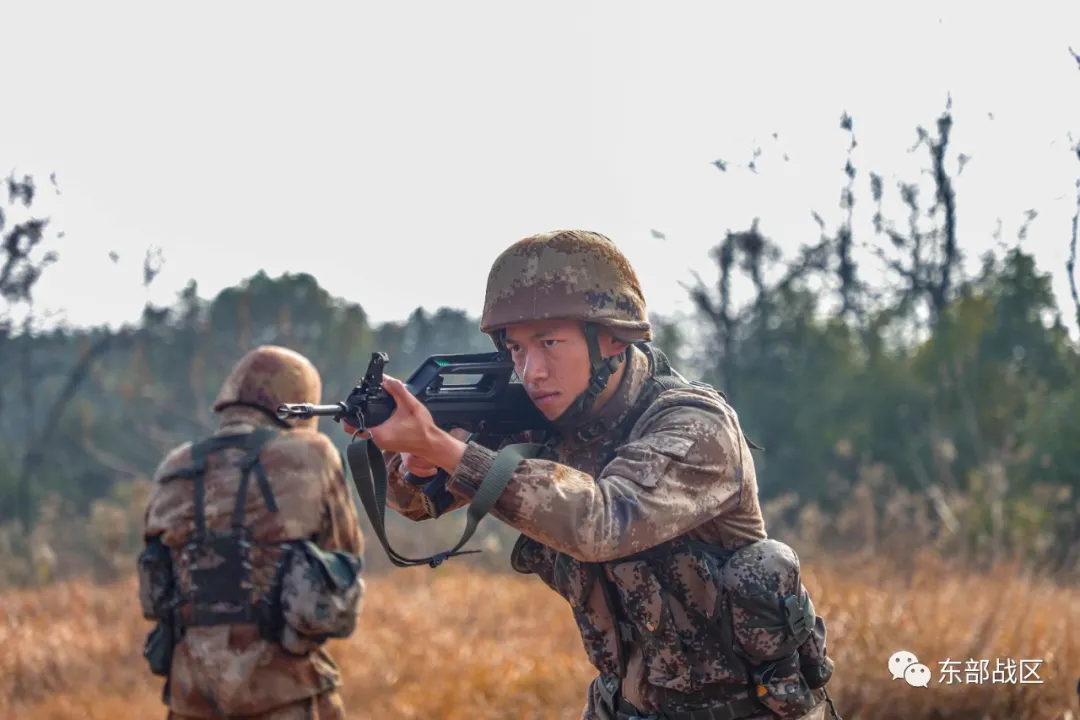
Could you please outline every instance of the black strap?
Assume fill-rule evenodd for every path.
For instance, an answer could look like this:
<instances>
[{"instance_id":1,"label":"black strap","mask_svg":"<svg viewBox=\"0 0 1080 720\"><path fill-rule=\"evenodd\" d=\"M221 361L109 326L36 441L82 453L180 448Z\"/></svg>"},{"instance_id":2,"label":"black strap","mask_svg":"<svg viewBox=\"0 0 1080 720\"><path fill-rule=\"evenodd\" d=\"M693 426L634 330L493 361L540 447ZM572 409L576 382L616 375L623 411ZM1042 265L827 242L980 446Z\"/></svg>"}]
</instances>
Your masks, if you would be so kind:
<instances>
[{"instance_id":1,"label":"black strap","mask_svg":"<svg viewBox=\"0 0 1080 720\"><path fill-rule=\"evenodd\" d=\"M171 477L182 477L193 481L195 532L195 537L200 538L204 536L206 531L205 522L205 485L204 476L206 469L207 455L205 441L194 443L189 450L192 458L192 466L179 471Z\"/></svg>"},{"instance_id":2,"label":"black strap","mask_svg":"<svg viewBox=\"0 0 1080 720\"><path fill-rule=\"evenodd\" d=\"M265 504L270 511L275 513L279 510L274 495L264 468L257 457L253 465L259 487Z\"/></svg>"},{"instance_id":3,"label":"black strap","mask_svg":"<svg viewBox=\"0 0 1080 720\"><path fill-rule=\"evenodd\" d=\"M617 706L617 720L628 720L634 718L662 718L666 720L737 720L761 715L767 712L763 706L754 699L749 697L739 699L715 705L707 708L687 711L662 711L656 714L644 713L620 697Z\"/></svg>"},{"instance_id":4,"label":"black strap","mask_svg":"<svg viewBox=\"0 0 1080 720\"><path fill-rule=\"evenodd\" d=\"M260 616L259 607L249 604L233 610L206 610L194 609L190 617L183 621L182 625L185 629L189 627L206 627L237 623L248 624L258 623Z\"/></svg>"},{"instance_id":5,"label":"black strap","mask_svg":"<svg viewBox=\"0 0 1080 720\"><path fill-rule=\"evenodd\" d=\"M237 492L235 497L231 523L234 530L238 531L243 528L243 522L244 518L247 493L251 471L250 467L241 468L241 477Z\"/></svg>"},{"instance_id":6,"label":"black strap","mask_svg":"<svg viewBox=\"0 0 1080 720\"><path fill-rule=\"evenodd\" d=\"M543 446L525 443L506 446L499 451L468 507L466 527L460 540L452 549L424 558L410 558L399 553L390 546L385 530L385 507L387 491L387 472L382 453L372 441L360 439L350 443L346 450L348 465L361 503L376 535L392 563L400 568L426 564L434 568L452 556L481 552L477 550L465 551L460 550L471 538L484 516L493 508L515 469L522 460L535 457L542 451Z\"/></svg>"},{"instance_id":7,"label":"black strap","mask_svg":"<svg viewBox=\"0 0 1080 720\"><path fill-rule=\"evenodd\" d=\"M346 457L349 471L353 479L352 485L377 537L384 548L392 564L399 567L405 567L423 564L431 559L409 558L392 549L389 544L385 531L386 468L381 452L370 440L356 440L346 447Z\"/></svg>"},{"instance_id":8,"label":"black strap","mask_svg":"<svg viewBox=\"0 0 1080 720\"><path fill-rule=\"evenodd\" d=\"M235 464L243 472L235 499L232 520L234 530L242 530L248 486L251 474L254 470L264 503L271 512L278 513L278 507L269 480L259 459L259 455L267 443L276 435L278 431L268 428L260 428L244 436L232 436L240 442L229 446L244 448L248 453Z\"/></svg>"},{"instance_id":9,"label":"black strap","mask_svg":"<svg viewBox=\"0 0 1080 720\"><path fill-rule=\"evenodd\" d=\"M246 455L235 464L242 472L240 483L235 497L231 523L234 530L243 528L244 509L250 473L255 472L263 500L270 511L275 513L279 510L267 476L258 458L264 447L279 433L275 428L260 427L249 433L210 436L191 444L192 466L179 469L161 480L167 482L176 478L191 479L193 483L196 537L202 537L206 534L205 511L205 475L208 455L232 448L245 449Z\"/></svg>"},{"instance_id":10,"label":"black strap","mask_svg":"<svg viewBox=\"0 0 1080 720\"><path fill-rule=\"evenodd\" d=\"M205 510L205 484L204 475L205 467L202 471L198 472L193 478L194 486L194 509L195 515L196 537L200 538L206 535Z\"/></svg>"},{"instance_id":11,"label":"black strap","mask_svg":"<svg viewBox=\"0 0 1080 720\"><path fill-rule=\"evenodd\" d=\"M350 467L346 459L345 454L339 451L344 479L349 490L351 499L358 518L361 512L364 507L360 497L352 473L347 469Z\"/></svg>"},{"instance_id":12,"label":"black strap","mask_svg":"<svg viewBox=\"0 0 1080 720\"><path fill-rule=\"evenodd\" d=\"M636 421L661 392L672 389L691 387L705 387L713 389L726 401L727 397L723 392L714 388L706 383L685 379L675 371L666 355L659 349L653 347L647 343L640 343L636 346L649 358L651 369L651 387L642 393L631 413L631 419L626 422L626 433L629 433ZM760 451L765 449L752 441L743 432L743 437L751 449Z\"/></svg>"}]
</instances>

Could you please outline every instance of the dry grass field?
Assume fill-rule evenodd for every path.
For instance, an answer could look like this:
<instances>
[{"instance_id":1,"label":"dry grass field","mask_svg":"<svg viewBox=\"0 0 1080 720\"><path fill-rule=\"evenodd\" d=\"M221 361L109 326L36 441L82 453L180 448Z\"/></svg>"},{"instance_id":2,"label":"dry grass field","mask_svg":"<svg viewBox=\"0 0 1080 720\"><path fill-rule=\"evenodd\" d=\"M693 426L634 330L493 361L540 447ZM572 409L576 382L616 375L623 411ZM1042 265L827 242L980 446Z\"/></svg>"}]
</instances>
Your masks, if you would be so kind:
<instances>
[{"instance_id":1,"label":"dry grass field","mask_svg":"<svg viewBox=\"0 0 1080 720\"><path fill-rule=\"evenodd\" d=\"M987 575L956 574L930 558L910 565L918 569L897 577L882 567L884 561L845 561L842 568L807 567L804 579L830 629L830 649L839 669L830 687L844 720L934 718L965 719L1080 718L1075 689L1080 669L1080 592L1024 579L1005 566ZM444 718L448 720L499 718L579 718L585 685L592 676L566 605L534 579L462 568L398 570L370 580L362 621L354 638L331 646L345 674L344 694L352 718ZM41 720L163 718L166 713L159 700L160 682L147 671L139 652L147 625L138 615L133 578L106 587L78 581L58 584L36 591L12 591L0 596L0 718ZM988 660L991 673L997 660L1043 660L1037 669L1041 684L1006 683L966 676L967 660ZM929 687L917 688L889 676L887 658L900 648L914 653L934 673ZM960 660L953 684L941 683L944 660Z\"/></svg>"}]
</instances>

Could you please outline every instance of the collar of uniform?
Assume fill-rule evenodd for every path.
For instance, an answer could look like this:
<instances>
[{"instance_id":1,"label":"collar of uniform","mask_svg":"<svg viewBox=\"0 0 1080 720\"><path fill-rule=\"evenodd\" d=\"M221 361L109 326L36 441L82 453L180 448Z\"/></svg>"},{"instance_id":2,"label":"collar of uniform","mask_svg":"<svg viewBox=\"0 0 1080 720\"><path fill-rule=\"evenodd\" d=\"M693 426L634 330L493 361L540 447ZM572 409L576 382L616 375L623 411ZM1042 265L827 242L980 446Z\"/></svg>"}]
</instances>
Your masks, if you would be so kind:
<instances>
[{"instance_id":1,"label":"collar of uniform","mask_svg":"<svg viewBox=\"0 0 1080 720\"><path fill-rule=\"evenodd\" d=\"M235 429L241 428L248 429L263 427L274 426L272 420L263 412L254 408L241 406L231 406L226 408L220 413L219 430L224 428Z\"/></svg>"},{"instance_id":2,"label":"collar of uniform","mask_svg":"<svg viewBox=\"0 0 1080 720\"><path fill-rule=\"evenodd\" d=\"M609 434L612 428L618 427L631 411L635 402L642 391L650 370L648 356L632 345L628 350L624 373L615 392L599 410L593 410L580 421L560 433L566 442L575 445L587 445Z\"/></svg>"}]
</instances>

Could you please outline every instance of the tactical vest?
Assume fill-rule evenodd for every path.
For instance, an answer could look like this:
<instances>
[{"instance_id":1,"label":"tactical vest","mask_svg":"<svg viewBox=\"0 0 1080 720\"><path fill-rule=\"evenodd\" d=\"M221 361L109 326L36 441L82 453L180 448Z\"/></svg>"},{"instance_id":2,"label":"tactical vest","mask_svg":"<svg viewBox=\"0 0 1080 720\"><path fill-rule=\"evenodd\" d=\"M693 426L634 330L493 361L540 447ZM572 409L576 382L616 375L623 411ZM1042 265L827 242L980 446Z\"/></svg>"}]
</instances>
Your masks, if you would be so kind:
<instances>
[{"instance_id":1,"label":"tactical vest","mask_svg":"<svg viewBox=\"0 0 1080 720\"><path fill-rule=\"evenodd\" d=\"M180 550L164 546L160 536L149 539L139 558L140 599L145 618L158 621L144 644L143 654L154 674L169 678L174 649L188 628L238 624L256 625L263 640L275 643L286 652L303 657L331 637L344 638L353 632L363 593L362 558L347 552L320 549L312 539L298 538L279 543L257 542L243 520L250 479L254 473L262 499L270 513L279 511L270 483L258 456L278 432L271 428L257 428L253 432L206 438L190 446L192 465L162 478L161 483L189 480L193 483L195 531ZM234 464L242 472L232 511L229 532L208 531L205 515L206 477L208 456L230 449L244 450L244 455ZM169 680L163 689L163 699L168 702Z\"/></svg>"},{"instance_id":2,"label":"tactical vest","mask_svg":"<svg viewBox=\"0 0 1080 720\"><path fill-rule=\"evenodd\" d=\"M824 627L799 579L798 561L793 551L775 540L765 540L740 548L723 548L682 536L632 556L602 563L583 562L521 534L512 551L511 562L515 571L535 575L569 602L590 659L603 677L624 678L630 646L641 647L647 682L655 687L666 712L672 717L698 709L723 705L723 698L747 689L750 698L735 703L716 716L732 719L770 712L785 718L799 718L817 703L811 691L826 684L832 668L824 653ZM651 375L601 466L609 463L644 413L665 389L704 385L675 375L663 354L644 345L638 346L650 357ZM606 428L591 428L597 438ZM815 630L823 640L815 643Z\"/></svg>"},{"instance_id":3,"label":"tactical vest","mask_svg":"<svg viewBox=\"0 0 1080 720\"><path fill-rule=\"evenodd\" d=\"M261 633L269 639L276 639L280 618L280 609L273 600L273 587L278 583L282 558L288 544L255 542L244 522L245 503L252 474L256 477L258 488L268 511L276 513L278 509L268 478L258 456L278 432L271 428L259 428L249 433L209 437L191 446L192 465L162 479L162 483L183 480L193 481L195 530L187 544L172 556L176 603L176 623L183 628L242 623L259 625ZM209 456L233 448L243 450L246 454L235 463L242 473L234 503L229 532L221 533L207 530L205 516L205 476Z\"/></svg>"}]
</instances>

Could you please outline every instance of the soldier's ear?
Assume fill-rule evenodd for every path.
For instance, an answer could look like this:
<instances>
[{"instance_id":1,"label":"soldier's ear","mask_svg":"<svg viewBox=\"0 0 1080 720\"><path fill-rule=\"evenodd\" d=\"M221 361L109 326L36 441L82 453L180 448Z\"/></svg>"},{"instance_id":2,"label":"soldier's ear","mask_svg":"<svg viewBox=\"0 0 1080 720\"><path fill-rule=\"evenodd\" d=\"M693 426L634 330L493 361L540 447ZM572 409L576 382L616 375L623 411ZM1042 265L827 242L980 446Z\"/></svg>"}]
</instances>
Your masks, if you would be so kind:
<instances>
[{"instance_id":1,"label":"soldier's ear","mask_svg":"<svg viewBox=\"0 0 1080 720\"><path fill-rule=\"evenodd\" d=\"M598 334L598 338L600 346L601 354L604 358L612 357L624 353L629 344L616 338L608 329L602 328Z\"/></svg>"}]
</instances>

